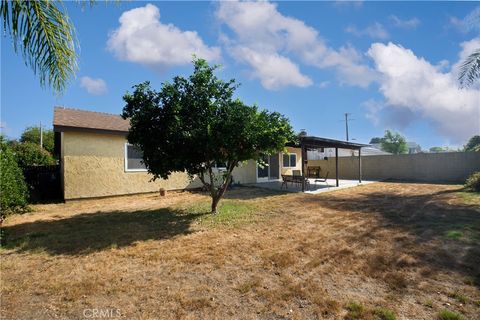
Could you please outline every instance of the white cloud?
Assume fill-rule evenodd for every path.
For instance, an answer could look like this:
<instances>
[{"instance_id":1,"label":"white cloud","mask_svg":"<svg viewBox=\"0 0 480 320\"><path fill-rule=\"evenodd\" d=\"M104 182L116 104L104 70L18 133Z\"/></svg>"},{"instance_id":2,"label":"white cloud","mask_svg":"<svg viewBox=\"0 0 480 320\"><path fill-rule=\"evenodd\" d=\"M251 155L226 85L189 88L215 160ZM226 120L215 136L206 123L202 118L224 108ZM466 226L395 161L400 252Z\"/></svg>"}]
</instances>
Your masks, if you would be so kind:
<instances>
[{"instance_id":1,"label":"white cloud","mask_svg":"<svg viewBox=\"0 0 480 320\"><path fill-rule=\"evenodd\" d=\"M389 35L387 31L383 26L383 25L377 22L375 22L375 23L363 29L359 29L353 25L346 28L345 31L359 37L363 36L367 36L371 38L376 39L384 40L389 38Z\"/></svg>"},{"instance_id":2,"label":"white cloud","mask_svg":"<svg viewBox=\"0 0 480 320\"><path fill-rule=\"evenodd\" d=\"M365 117L371 121L374 125L378 125L380 121L380 116L379 114L382 109L384 109L385 105L384 102L375 100L374 99L370 99L362 103L362 105L367 111L365 115Z\"/></svg>"},{"instance_id":3,"label":"white cloud","mask_svg":"<svg viewBox=\"0 0 480 320\"><path fill-rule=\"evenodd\" d=\"M80 86L85 89L86 89L88 93L96 95L101 95L107 92L107 86L106 82L102 79L101 78L97 78L97 79L86 76L85 76L80 79Z\"/></svg>"},{"instance_id":4,"label":"white cloud","mask_svg":"<svg viewBox=\"0 0 480 320\"><path fill-rule=\"evenodd\" d=\"M319 83L318 86L318 87L323 89L329 87L331 83L329 82L331 81L323 81Z\"/></svg>"},{"instance_id":5,"label":"white cloud","mask_svg":"<svg viewBox=\"0 0 480 320\"><path fill-rule=\"evenodd\" d=\"M458 30L464 33L466 33L473 30L474 31L480 31L480 6L479 6L475 8L475 9L462 19L454 16L449 17L449 21L450 25L451 25Z\"/></svg>"},{"instance_id":6,"label":"white cloud","mask_svg":"<svg viewBox=\"0 0 480 320\"><path fill-rule=\"evenodd\" d=\"M217 47L211 47L207 46L195 31L183 31L172 24L165 24L160 21L160 12L158 8L150 3L145 6L130 10L123 13L119 19L120 26L110 34L107 44L109 50L113 52L117 58L122 60L139 63L161 70L168 66L181 65L191 63L193 53L201 58L209 60L218 60L220 57L220 49Z\"/></svg>"},{"instance_id":7,"label":"white cloud","mask_svg":"<svg viewBox=\"0 0 480 320\"><path fill-rule=\"evenodd\" d=\"M397 111L407 114L414 114L418 117L422 117L431 121L441 133L457 141L463 141L474 134L478 134L480 127L480 89L459 89L454 66L450 72L442 72L439 67L431 64L423 58L417 56L410 50L392 43L385 44L379 43L373 43L367 54L374 60L377 71L381 74L379 83L380 91L385 98L385 104ZM460 58L468 53L467 48L480 39L475 39L467 43L462 44L463 48L460 54Z\"/></svg>"},{"instance_id":8,"label":"white cloud","mask_svg":"<svg viewBox=\"0 0 480 320\"><path fill-rule=\"evenodd\" d=\"M390 15L389 18L392 22L394 26L401 28L410 29L414 29L419 26L421 22L418 18L414 17L409 19L406 19L404 20L394 15Z\"/></svg>"},{"instance_id":9,"label":"white cloud","mask_svg":"<svg viewBox=\"0 0 480 320\"><path fill-rule=\"evenodd\" d=\"M268 53L256 51L246 47L237 46L231 49L233 56L239 61L250 64L254 70L250 73L254 78L258 78L266 89L274 90L291 85L302 87L310 86L313 82L310 78L301 74L297 66L286 57L273 53Z\"/></svg>"},{"instance_id":10,"label":"white cloud","mask_svg":"<svg viewBox=\"0 0 480 320\"><path fill-rule=\"evenodd\" d=\"M226 45L230 54L238 61L250 66L252 74L261 80L262 84L268 89L290 85L303 87L312 84L311 80L299 70L299 62L321 68L335 68L342 83L366 87L372 82L375 77L373 70L362 64L363 57L352 48L348 47L342 48L338 51L327 46L316 30L297 19L282 15L277 9L277 5L269 2L219 2L216 14L217 19L228 27L233 34L229 36L223 34L222 39ZM270 63L267 67L257 61L261 59L247 59L238 52L247 52L249 56L262 57Z\"/></svg>"}]
</instances>

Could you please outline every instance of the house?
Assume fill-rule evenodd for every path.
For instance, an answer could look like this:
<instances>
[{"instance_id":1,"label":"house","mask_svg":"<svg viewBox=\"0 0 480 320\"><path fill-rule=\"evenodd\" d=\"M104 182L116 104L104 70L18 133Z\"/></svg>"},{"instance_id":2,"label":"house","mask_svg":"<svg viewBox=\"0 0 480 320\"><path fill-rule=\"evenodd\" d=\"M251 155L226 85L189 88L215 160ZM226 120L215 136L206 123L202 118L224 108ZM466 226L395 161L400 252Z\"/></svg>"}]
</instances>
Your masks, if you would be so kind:
<instances>
[{"instance_id":1,"label":"house","mask_svg":"<svg viewBox=\"0 0 480 320\"><path fill-rule=\"evenodd\" d=\"M423 150L421 150L421 146L415 142L407 142L408 155L409 154L414 154L419 153Z\"/></svg>"},{"instance_id":2,"label":"house","mask_svg":"<svg viewBox=\"0 0 480 320\"><path fill-rule=\"evenodd\" d=\"M185 172L175 172L166 179L158 179L152 182L152 177L147 171L142 161L142 153L127 142L126 138L129 128L129 122L118 115L55 106L53 124L55 135L55 152L60 160L60 172L63 195L65 200L154 192L162 188L169 190L191 189L203 186L198 179L191 180ZM267 166L258 165L256 161L251 160L238 166L232 173L234 183L247 184L279 180L282 174L293 174L294 170L302 172L302 149L306 159L307 150L328 147L337 149L337 154L340 147L358 150L365 145L351 143L315 137L301 137L305 144L286 146L286 152L268 156L263 159ZM307 163L305 160L305 171Z\"/></svg>"},{"instance_id":3,"label":"house","mask_svg":"<svg viewBox=\"0 0 480 320\"><path fill-rule=\"evenodd\" d=\"M141 153L132 146L127 143L126 137L129 127L129 121L122 118L118 115L60 107L55 107L53 123L55 138L56 151L60 160L61 184L65 200L85 198L153 192L157 191L161 188L172 190L195 188L201 187L201 183L197 180L191 181L185 172L176 172L167 179L158 179L154 182L150 181L152 177L147 171L142 161ZM268 157L263 160L270 165L257 168L256 161L249 161L236 168L233 173L233 180L237 183L252 183L280 179L280 174L291 174L293 170L301 170L301 157L299 148L287 147L288 153Z\"/></svg>"}]
</instances>

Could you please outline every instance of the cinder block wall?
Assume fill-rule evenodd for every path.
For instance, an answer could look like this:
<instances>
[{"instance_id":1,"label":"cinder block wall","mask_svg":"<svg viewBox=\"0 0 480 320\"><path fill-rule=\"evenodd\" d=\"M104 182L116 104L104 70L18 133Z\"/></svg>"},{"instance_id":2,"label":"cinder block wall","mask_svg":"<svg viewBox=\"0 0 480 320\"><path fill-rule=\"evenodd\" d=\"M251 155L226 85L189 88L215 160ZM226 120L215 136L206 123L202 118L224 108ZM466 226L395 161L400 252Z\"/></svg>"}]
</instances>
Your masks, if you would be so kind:
<instances>
[{"instance_id":1,"label":"cinder block wall","mask_svg":"<svg viewBox=\"0 0 480 320\"><path fill-rule=\"evenodd\" d=\"M378 180L391 179L408 181L431 182L454 182L463 183L468 176L475 171L480 171L480 153L476 152L451 152L449 153L427 153L396 155L389 155L367 156L362 157L362 177L366 180ZM339 157L339 177L342 179L358 179L358 157ZM326 160L308 160L308 166L321 166L323 175L329 170L329 177L335 178L335 158L333 157Z\"/></svg>"}]
</instances>

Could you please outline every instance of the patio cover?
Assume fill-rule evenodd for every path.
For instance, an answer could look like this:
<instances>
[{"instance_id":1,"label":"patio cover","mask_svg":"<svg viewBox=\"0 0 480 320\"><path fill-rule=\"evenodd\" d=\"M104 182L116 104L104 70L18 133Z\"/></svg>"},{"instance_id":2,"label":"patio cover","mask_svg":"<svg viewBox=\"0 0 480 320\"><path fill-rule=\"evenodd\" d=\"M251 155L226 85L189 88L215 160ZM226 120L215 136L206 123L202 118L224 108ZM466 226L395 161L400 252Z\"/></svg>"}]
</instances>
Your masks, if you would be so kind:
<instances>
[{"instance_id":1,"label":"patio cover","mask_svg":"<svg viewBox=\"0 0 480 320\"><path fill-rule=\"evenodd\" d=\"M294 143L288 144L288 146L299 147L301 148L302 160L302 176L305 177L305 169L307 157L307 149L330 148L335 148L335 155L336 177L336 186L339 187L338 160L338 148L344 149L357 150L359 151L358 159L359 163L359 167L358 178L360 183L362 178L361 161L361 148L369 145L366 144L354 143L347 141L337 140L313 136L301 136L298 144ZM303 178L302 191L305 191L305 183Z\"/></svg>"}]
</instances>

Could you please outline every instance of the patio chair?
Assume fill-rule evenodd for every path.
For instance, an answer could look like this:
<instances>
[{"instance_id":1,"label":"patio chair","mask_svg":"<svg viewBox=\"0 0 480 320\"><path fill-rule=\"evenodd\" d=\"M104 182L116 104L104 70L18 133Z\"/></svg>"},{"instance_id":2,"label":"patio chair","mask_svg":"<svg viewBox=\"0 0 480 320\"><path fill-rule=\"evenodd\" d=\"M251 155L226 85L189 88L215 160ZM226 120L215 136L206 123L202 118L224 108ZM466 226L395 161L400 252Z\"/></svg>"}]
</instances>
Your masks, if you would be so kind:
<instances>
[{"instance_id":1,"label":"patio chair","mask_svg":"<svg viewBox=\"0 0 480 320\"><path fill-rule=\"evenodd\" d=\"M288 182L292 182L293 184L294 178L293 180L293 176L285 175L283 174L281 175L282 179L282 183L281 188L282 190L284 185L287 190L288 188Z\"/></svg>"},{"instance_id":2,"label":"patio chair","mask_svg":"<svg viewBox=\"0 0 480 320\"><path fill-rule=\"evenodd\" d=\"M315 179L314 182L315 186L317 183L318 182L325 182L328 187L329 187L328 180L328 175L329 173L328 170L324 178L319 179Z\"/></svg>"},{"instance_id":3,"label":"patio chair","mask_svg":"<svg viewBox=\"0 0 480 320\"><path fill-rule=\"evenodd\" d=\"M293 186L293 183L301 184L302 183L301 180L302 173L301 175L301 170L292 170L292 177L293 175L292 184Z\"/></svg>"}]
</instances>

